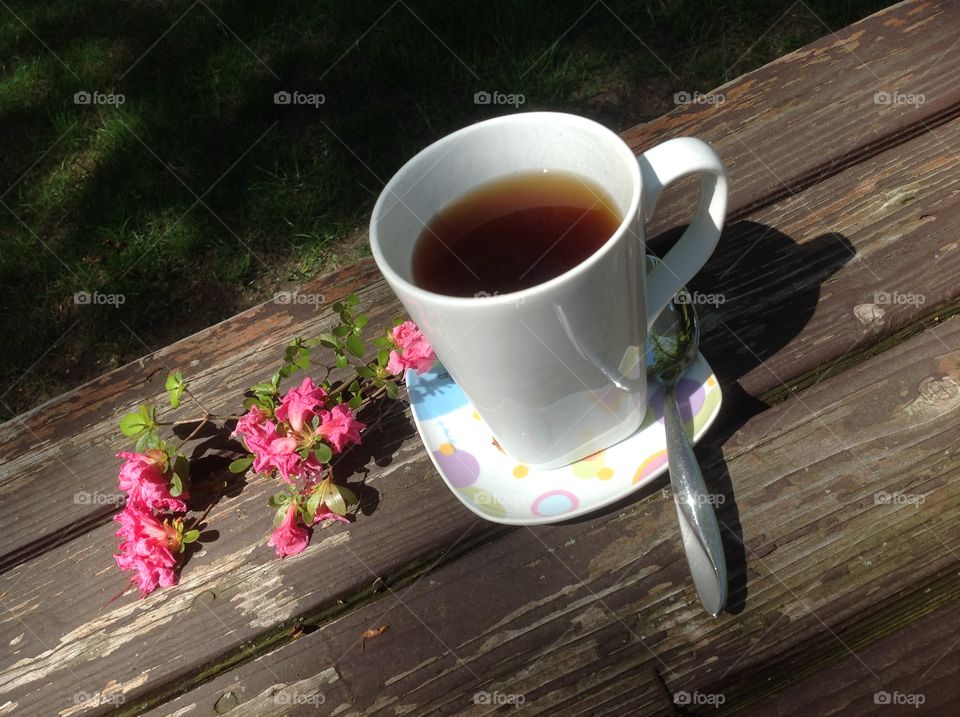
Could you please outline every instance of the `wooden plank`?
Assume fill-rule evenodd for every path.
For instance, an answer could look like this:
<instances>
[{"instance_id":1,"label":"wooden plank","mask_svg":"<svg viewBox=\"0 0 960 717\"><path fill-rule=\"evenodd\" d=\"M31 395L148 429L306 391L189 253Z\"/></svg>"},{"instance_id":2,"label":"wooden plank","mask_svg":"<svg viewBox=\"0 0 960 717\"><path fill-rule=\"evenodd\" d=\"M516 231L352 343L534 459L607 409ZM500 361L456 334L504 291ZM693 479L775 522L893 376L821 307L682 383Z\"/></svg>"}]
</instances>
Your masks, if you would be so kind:
<instances>
[{"instance_id":1,"label":"wooden plank","mask_svg":"<svg viewBox=\"0 0 960 717\"><path fill-rule=\"evenodd\" d=\"M955 2L919 0L898 4L833 33L824 25L824 37L707 93L725 99L722 103L691 103L624 133L625 140L638 152L675 136L694 135L709 141L724 159L730 174L732 219L739 218L759 207L769 205L960 115L960 49L956 44L956 28L960 20L960 6ZM688 183L683 190L665 192L652 227L654 234L688 221L696 185ZM874 100L877 92L898 93L898 100L882 105ZM922 96L922 104L911 102L909 96Z\"/></svg>"},{"instance_id":2,"label":"wooden plank","mask_svg":"<svg viewBox=\"0 0 960 717\"><path fill-rule=\"evenodd\" d=\"M955 123L929 134L923 147L911 142L900 152L888 153L872 177L887 194L879 207L871 203L870 185L857 182L863 164L787 204L795 220L788 224L779 206L755 213L749 220L775 226L779 234L754 225L734 224L725 234L720 252L693 287L731 297L720 313L721 329L706 318L705 344L717 346L718 374L737 380L749 396L766 397L797 377L807 380L822 366L842 357L866 351L951 296L948 283L955 270L956 247L947 233L955 218L951 204L952 180L941 173L930 179L919 177L920 193L898 185L897 163L955 145ZM121 446L113 428L117 417L144 398L161 396L163 378L170 368L196 367L195 386L214 408L233 407L235 398L224 389L247 384L273 363L275 351L294 334L312 334L327 324L329 314L313 312L311 306L265 304L111 373L0 426L0 522L7 528L0 536L0 571L107 520L115 510L115 469L103 456ZM832 127L861 126L868 112L872 152L885 146L873 140L887 133L903 141L905 121L924 128L944 121L943 108L953 101L940 89L918 108L865 106L845 95L835 78L864 85L914 83L909 67L925 67L923 77L914 78L922 91L948 81L960 63L946 42L954 42L948 27L959 7L941 3L904 3L731 83L726 89L732 99L714 111L691 106L633 131L627 137L637 149L675 134L696 133L713 140L733 172L732 215L755 203L756 195L778 191L775 176L740 163L757 153L783 179L810 158L808 132L823 124L804 114L827 106ZM842 241L829 241L828 232L838 232L833 219L874 212L884 222L903 222L910 228L903 252L881 257L890 263L857 279L840 316L817 304L824 278L838 286L848 281L848 274L834 273L845 257ZM945 254L930 282L935 290L923 306L895 306L883 322L860 322L850 314L870 281L896 289L901 260L914 267ZM400 310L369 260L314 283L303 292L326 294L329 300L366 286L365 298L386 313ZM849 137L838 131L816 144L836 172L845 165L836 158ZM784 276L747 270L776 263L793 263L802 268L788 277L793 293L783 290ZM876 242L869 250L882 254L890 239L875 221L862 242ZM671 212L669 199L658 213L666 227L684 217ZM722 130L735 125L739 138L748 138L752 152ZM855 53L868 67L852 64L851 42L858 44ZM777 111L756 113L765 98ZM896 197L916 199L909 207L898 207ZM863 269L860 259L849 259L847 269ZM915 161L910 169L921 172L930 167ZM801 341L794 336L811 317ZM861 225L846 223L843 229L858 232ZM57 508L40 512L40 500ZM935 55L940 59L929 66L922 61ZM791 341L790 351L772 355ZM761 319L775 312L776 323ZM43 491L31 488L42 481Z\"/></svg>"},{"instance_id":3,"label":"wooden plank","mask_svg":"<svg viewBox=\"0 0 960 717\"><path fill-rule=\"evenodd\" d=\"M960 177L953 158L960 147L960 120L954 120L936 131L918 137L730 225L714 258L695 279L690 290L721 295L726 301L717 311L707 304L702 312L704 348L719 376L735 380L749 396L778 399L795 384L804 385L903 338L899 333L925 316L956 314L960 249L953 229L960 220Z\"/></svg>"},{"instance_id":4,"label":"wooden plank","mask_svg":"<svg viewBox=\"0 0 960 717\"><path fill-rule=\"evenodd\" d=\"M751 419L735 433L703 445L698 452L709 484L725 497L720 509L732 579L731 613L712 620L700 609L679 544L671 498L656 489L605 516L561 525L516 529L372 603L307 632L278 651L276 661L296 663L274 671L306 679L332 667L339 685L331 700L350 699L342 714L374 710L460 712L476 690L522 695L534 711L617 713L627 703L640 713L664 708L651 668L659 671L671 692L701 690L803 646L904 594L924 594L930 578L956 571L960 534L950 528L960 520L960 467L953 458L960 421L960 319L952 319ZM133 672L170 669L130 653L144 639L166 658L165 626L143 625L110 656L113 664L130 664ZM75 657L68 665L46 658L20 676L35 688L48 679L66 680L87 663ZM36 626L52 616L51 608L33 604L15 585L7 600L25 606L19 616ZM199 642L214 628L246 644L249 632L223 612L224 625L190 627ZM71 647L82 652L103 643L110 619L106 615L96 633L80 636ZM390 629L362 650L358 639L364 630L389 623ZM146 691L135 687L127 692L131 711ZM156 598L159 606L177 602L180 590ZM303 578L284 572L282 586L295 585ZM321 565L310 548L300 564ZM84 555L77 562L103 563L98 555ZM261 694L259 683L252 682L246 697ZM379 536L397 535L378 521ZM340 545L349 551L365 543L351 540ZM256 614L270 615L272 604L263 604ZM0 624L0 639L6 639L9 621ZM216 685L234 684L228 672ZM919 608L908 611L913 620L925 613ZM284 595L275 588L264 596Z\"/></svg>"},{"instance_id":5,"label":"wooden plank","mask_svg":"<svg viewBox=\"0 0 960 717\"><path fill-rule=\"evenodd\" d=\"M765 693L740 714L769 715L815 714L869 715L882 710L884 714L945 714L960 696L960 655L956 652L960 646L959 575L954 567L946 578L882 607L883 617L873 615L857 618L855 628L838 631L837 638L853 650L823 669L809 670L810 663L823 656L825 649L836 654L837 639L825 634L823 642L832 641L833 645L815 646L792 656L789 662L781 658L757 671L737 675L740 683L750 680L753 686L763 685ZM935 601L945 585L951 583L953 599L915 619L911 614L920 603ZM903 626L875 641L863 643L864 630L874 630L884 619ZM735 712L742 706L733 701L724 705L724 711Z\"/></svg>"}]
</instances>

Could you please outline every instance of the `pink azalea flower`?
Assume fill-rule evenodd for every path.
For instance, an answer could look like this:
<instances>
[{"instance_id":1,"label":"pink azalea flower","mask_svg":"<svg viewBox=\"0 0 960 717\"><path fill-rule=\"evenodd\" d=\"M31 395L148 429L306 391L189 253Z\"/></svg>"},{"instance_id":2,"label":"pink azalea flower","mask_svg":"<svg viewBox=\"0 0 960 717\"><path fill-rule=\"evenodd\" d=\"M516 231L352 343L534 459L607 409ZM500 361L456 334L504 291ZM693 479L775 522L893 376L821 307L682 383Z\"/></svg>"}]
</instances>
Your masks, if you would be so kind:
<instances>
[{"instance_id":1,"label":"pink azalea flower","mask_svg":"<svg viewBox=\"0 0 960 717\"><path fill-rule=\"evenodd\" d=\"M323 389L315 385L312 379L308 377L303 380L300 386L289 390L282 400L281 404L276 410L276 418L281 421L287 421L294 431L302 431L306 422L310 420L324 404L326 394Z\"/></svg>"},{"instance_id":2,"label":"pink azalea flower","mask_svg":"<svg viewBox=\"0 0 960 717\"><path fill-rule=\"evenodd\" d=\"M248 448L254 453L253 469L259 473L276 469L285 480L289 481L299 473L300 456L296 453L297 447L297 441L294 437L281 435L276 424L271 421L265 421L263 430L256 434L245 436Z\"/></svg>"},{"instance_id":3,"label":"pink azalea flower","mask_svg":"<svg viewBox=\"0 0 960 717\"><path fill-rule=\"evenodd\" d=\"M138 453L120 452L115 456L126 460L119 472L119 488L128 493L128 502L143 508L165 511L182 512L188 510L185 501L190 496L186 490L178 497L171 496L169 488L169 481L160 462L152 456Z\"/></svg>"},{"instance_id":4,"label":"pink azalea flower","mask_svg":"<svg viewBox=\"0 0 960 717\"><path fill-rule=\"evenodd\" d=\"M436 357L433 349L415 324L408 320L391 329L390 336L397 349L390 352L387 368L393 374L402 376L406 369L413 368L419 374L426 372L432 367Z\"/></svg>"},{"instance_id":5,"label":"pink azalea flower","mask_svg":"<svg viewBox=\"0 0 960 717\"><path fill-rule=\"evenodd\" d=\"M267 414L258 406L254 405L244 414L239 418L236 427L233 432L233 436L239 435L245 437L262 435L265 430L265 425Z\"/></svg>"},{"instance_id":6,"label":"pink azalea flower","mask_svg":"<svg viewBox=\"0 0 960 717\"><path fill-rule=\"evenodd\" d=\"M316 431L327 440L335 451L339 453L348 445L361 442L360 431L367 426L356 419L348 406L344 404L338 404L329 411L321 411L321 421Z\"/></svg>"},{"instance_id":7,"label":"pink azalea flower","mask_svg":"<svg viewBox=\"0 0 960 717\"><path fill-rule=\"evenodd\" d=\"M309 538L308 528L299 524L299 514L297 502L293 501L289 505L285 516L282 522L274 531L268 544L275 547L277 555L281 558L302 552L306 548Z\"/></svg>"},{"instance_id":8,"label":"pink azalea flower","mask_svg":"<svg viewBox=\"0 0 960 717\"><path fill-rule=\"evenodd\" d=\"M349 519L344 516L341 516L333 512L324 504L317 509L314 519L314 524L327 520L331 520L349 524Z\"/></svg>"},{"instance_id":9,"label":"pink azalea flower","mask_svg":"<svg viewBox=\"0 0 960 717\"><path fill-rule=\"evenodd\" d=\"M120 553L114 556L120 570L137 572L132 580L139 588L143 597L159 586L167 587L177 583L176 566L180 545L176 529L169 525L162 523L148 511L135 504L128 503L122 512L113 518L121 524L116 534L121 540L119 547Z\"/></svg>"}]
</instances>

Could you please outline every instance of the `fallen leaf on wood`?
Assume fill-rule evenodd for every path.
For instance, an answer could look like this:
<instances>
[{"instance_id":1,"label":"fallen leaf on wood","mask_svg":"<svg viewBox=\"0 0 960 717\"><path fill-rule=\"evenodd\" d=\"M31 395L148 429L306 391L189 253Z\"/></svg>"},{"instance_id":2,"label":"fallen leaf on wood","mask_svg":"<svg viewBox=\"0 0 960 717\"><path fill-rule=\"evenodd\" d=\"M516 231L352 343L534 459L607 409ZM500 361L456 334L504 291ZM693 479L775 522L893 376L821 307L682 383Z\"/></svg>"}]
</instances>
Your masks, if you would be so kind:
<instances>
[{"instance_id":1,"label":"fallen leaf on wood","mask_svg":"<svg viewBox=\"0 0 960 717\"><path fill-rule=\"evenodd\" d=\"M362 644L361 642L362 651L365 651L365 643L367 639L371 639L379 637L389 628L389 624L384 624L377 628L366 630L362 635Z\"/></svg>"}]
</instances>

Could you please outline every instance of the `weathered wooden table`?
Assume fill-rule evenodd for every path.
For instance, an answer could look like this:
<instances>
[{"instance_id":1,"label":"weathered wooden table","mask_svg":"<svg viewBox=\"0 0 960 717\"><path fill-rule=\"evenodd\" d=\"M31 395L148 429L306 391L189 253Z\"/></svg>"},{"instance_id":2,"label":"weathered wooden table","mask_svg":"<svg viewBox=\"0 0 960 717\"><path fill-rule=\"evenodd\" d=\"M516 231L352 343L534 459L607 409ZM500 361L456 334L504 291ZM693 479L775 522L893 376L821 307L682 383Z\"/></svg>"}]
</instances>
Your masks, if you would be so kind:
<instances>
[{"instance_id":1,"label":"weathered wooden table","mask_svg":"<svg viewBox=\"0 0 960 717\"><path fill-rule=\"evenodd\" d=\"M960 3L910 1L846 28L718 89L724 103L688 105L624 135L638 152L672 136L695 135L711 141L731 169L730 217L718 252L691 289L724 295L727 301L705 315L703 348L726 392L721 419L697 450L709 484L726 497L720 511L731 575L730 611L713 620L700 609L685 563L666 479L604 514L558 526L510 529L476 519L443 487L401 407L389 414L380 433L365 440L349 481L365 483L364 510L354 524L319 530L306 552L280 562L266 545L268 482L256 479L218 502L209 519L220 535L187 563L179 586L140 599L130 593L100 609L127 581L113 565L115 505L96 497L116 495L117 418L144 397L160 399L167 370L182 369L212 410L234 411L243 388L262 376L292 335L315 335L331 323L330 312L307 305L264 304L89 383L0 427L0 646L0 715L173 714L479 714L513 709L509 697L527 713L634 714L735 711L751 714L942 713L960 694L960 462L960 233ZM399 308L370 261L320 279L304 291L324 293L329 302L354 291L385 322ZM675 236L693 187L683 186L664 197L651 235ZM225 448L204 437L193 444L210 471L225 471ZM390 629L362 649L361 633L384 624Z\"/></svg>"}]
</instances>

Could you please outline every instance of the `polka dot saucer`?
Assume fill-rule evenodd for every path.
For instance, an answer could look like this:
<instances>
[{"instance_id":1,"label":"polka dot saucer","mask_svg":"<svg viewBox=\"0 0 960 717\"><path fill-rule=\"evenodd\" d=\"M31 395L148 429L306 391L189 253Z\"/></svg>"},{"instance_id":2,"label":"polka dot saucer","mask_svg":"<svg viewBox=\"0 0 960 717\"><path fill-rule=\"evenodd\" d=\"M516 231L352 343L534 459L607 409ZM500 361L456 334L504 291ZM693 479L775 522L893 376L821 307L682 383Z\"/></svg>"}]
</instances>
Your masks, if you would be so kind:
<instances>
[{"instance_id":1,"label":"polka dot saucer","mask_svg":"<svg viewBox=\"0 0 960 717\"><path fill-rule=\"evenodd\" d=\"M642 425L634 434L615 445L569 465L551 470L540 470L515 461L501 450L487 426L439 361L430 371L418 376L412 369L407 372L406 379L414 419L422 440L443 480L458 499L474 513L495 523L529 525L556 522L584 515L614 503L645 485L667 470L667 456L662 414L663 390L652 383L648 410ZM695 443L710 427L721 409L721 391L716 378L703 356L699 353L677 385L680 413Z\"/></svg>"}]
</instances>

